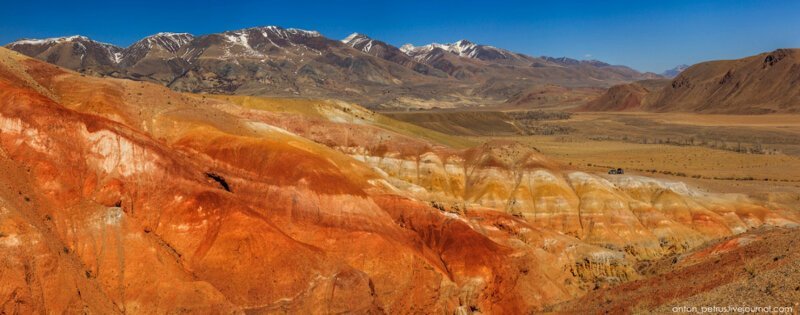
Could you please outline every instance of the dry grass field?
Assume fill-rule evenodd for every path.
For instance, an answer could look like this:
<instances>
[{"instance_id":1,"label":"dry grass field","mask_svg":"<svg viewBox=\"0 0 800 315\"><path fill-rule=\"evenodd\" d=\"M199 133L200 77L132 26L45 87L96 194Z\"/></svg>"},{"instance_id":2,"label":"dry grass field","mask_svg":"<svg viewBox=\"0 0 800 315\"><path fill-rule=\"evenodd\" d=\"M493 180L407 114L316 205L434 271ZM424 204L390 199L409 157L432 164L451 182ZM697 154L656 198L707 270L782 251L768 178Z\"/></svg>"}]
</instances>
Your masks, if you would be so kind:
<instances>
[{"instance_id":1,"label":"dry grass field","mask_svg":"<svg viewBox=\"0 0 800 315\"><path fill-rule=\"evenodd\" d=\"M593 172L605 172L611 167L622 167L629 173L679 180L706 189L720 192L745 193L755 197L793 199L800 198L800 115L713 115L678 113L652 113L636 112L614 113L572 113L568 119L545 119L524 125L514 119L514 112L490 112L441 111L437 112L413 112L390 115L394 118L417 124L446 133L465 137L475 142L485 141L492 138L512 139L531 146L573 168ZM532 132L524 132L532 124L559 131L554 134L541 134L538 128ZM497 126L496 131L490 131L493 124Z\"/></svg>"},{"instance_id":2,"label":"dry grass field","mask_svg":"<svg viewBox=\"0 0 800 315\"><path fill-rule=\"evenodd\" d=\"M664 177L671 177L681 181L694 182L718 191L751 193L765 191L774 191L776 187L781 191L800 191L800 157L781 154L747 154L695 146L679 146L660 144L640 144L617 141L578 140L563 142L552 137L531 136L516 138L521 142L528 143L547 155L553 157L578 169L601 172L611 167L621 167L629 173L645 173L651 176Z\"/></svg>"}]
</instances>

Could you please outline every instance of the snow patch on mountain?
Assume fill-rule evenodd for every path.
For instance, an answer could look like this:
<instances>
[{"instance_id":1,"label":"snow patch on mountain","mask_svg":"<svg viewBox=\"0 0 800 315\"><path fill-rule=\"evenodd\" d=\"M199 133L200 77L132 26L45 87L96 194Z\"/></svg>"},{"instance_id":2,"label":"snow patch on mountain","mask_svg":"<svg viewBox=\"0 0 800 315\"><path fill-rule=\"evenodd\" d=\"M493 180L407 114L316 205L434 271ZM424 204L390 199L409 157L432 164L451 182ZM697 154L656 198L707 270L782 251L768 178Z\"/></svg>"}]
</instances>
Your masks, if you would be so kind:
<instances>
[{"instance_id":1,"label":"snow patch on mountain","mask_svg":"<svg viewBox=\"0 0 800 315\"><path fill-rule=\"evenodd\" d=\"M122 57L120 54L123 49L111 44L96 41L81 35L68 36L39 39L20 39L5 46L12 49L16 48L33 46L34 47L42 47L41 49L47 50L56 45L72 44L82 63L90 51L97 53L99 49L102 54L110 63L117 64Z\"/></svg>"},{"instance_id":2,"label":"snow patch on mountain","mask_svg":"<svg viewBox=\"0 0 800 315\"><path fill-rule=\"evenodd\" d=\"M405 44L400 49L401 51L419 61L423 61L431 58L435 55L435 51L438 49L454 54L460 57L475 59L481 59L484 52L488 52L491 54L498 56L503 56L506 58L512 57L513 53L502 49L487 45L479 45L464 39L448 44L433 43L418 47L411 44Z\"/></svg>"},{"instance_id":3,"label":"snow patch on mountain","mask_svg":"<svg viewBox=\"0 0 800 315\"><path fill-rule=\"evenodd\" d=\"M263 57L263 54L255 50L249 43L249 35L246 30L237 31L225 33L222 34L227 41L231 44L225 52L225 57L247 56L256 57ZM243 48L243 52L239 54L231 52L231 50L234 46L238 46Z\"/></svg>"},{"instance_id":4,"label":"snow patch on mountain","mask_svg":"<svg viewBox=\"0 0 800 315\"><path fill-rule=\"evenodd\" d=\"M258 27L241 30L237 32L255 30L261 30L263 35L266 37L271 37L273 35L281 39L288 39L292 36L315 37L321 37L320 33L316 31L310 31L301 29L291 28L285 29L281 27L275 26L266 26L262 27Z\"/></svg>"},{"instance_id":5,"label":"snow patch on mountain","mask_svg":"<svg viewBox=\"0 0 800 315\"><path fill-rule=\"evenodd\" d=\"M83 40L87 41L91 40L87 37L79 35L72 35L74 36L59 37L40 39L24 39L18 40L9 44L10 46L21 45L44 45L58 43L75 41L76 40Z\"/></svg>"},{"instance_id":6,"label":"snow patch on mountain","mask_svg":"<svg viewBox=\"0 0 800 315\"><path fill-rule=\"evenodd\" d=\"M341 41L341 42L354 48L359 49L365 53L369 53L374 45L374 40L364 35L357 33L353 33Z\"/></svg>"},{"instance_id":7,"label":"snow patch on mountain","mask_svg":"<svg viewBox=\"0 0 800 315\"><path fill-rule=\"evenodd\" d=\"M351 44L351 42L359 42L367 37L363 35L358 33L353 33L341 40L341 42L347 44Z\"/></svg>"},{"instance_id":8,"label":"snow patch on mountain","mask_svg":"<svg viewBox=\"0 0 800 315\"><path fill-rule=\"evenodd\" d=\"M408 55L409 55L414 52L414 51L416 48L415 46L409 43L401 46L400 49L402 52Z\"/></svg>"},{"instance_id":9,"label":"snow patch on mountain","mask_svg":"<svg viewBox=\"0 0 800 315\"><path fill-rule=\"evenodd\" d=\"M79 35L72 35L74 36L56 37L52 38L36 39L21 39L8 44L9 47L12 47L20 45L47 45L63 43L70 42L79 42L94 43L112 49L118 50L122 49L114 45L93 40L85 36Z\"/></svg>"},{"instance_id":10,"label":"snow patch on mountain","mask_svg":"<svg viewBox=\"0 0 800 315\"><path fill-rule=\"evenodd\" d=\"M155 46L160 47L172 53L175 53L183 47L194 39L193 35L186 33L176 33L162 32L146 37L142 42L147 44L147 48L151 49Z\"/></svg>"},{"instance_id":11,"label":"snow patch on mountain","mask_svg":"<svg viewBox=\"0 0 800 315\"><path fill-rule=\"evenodd\" d=\"M114 63L119 64L123 58L124 57L123 53L119 52L117 52L113 54L113 59Z\"/></svg>"}]
</instances>

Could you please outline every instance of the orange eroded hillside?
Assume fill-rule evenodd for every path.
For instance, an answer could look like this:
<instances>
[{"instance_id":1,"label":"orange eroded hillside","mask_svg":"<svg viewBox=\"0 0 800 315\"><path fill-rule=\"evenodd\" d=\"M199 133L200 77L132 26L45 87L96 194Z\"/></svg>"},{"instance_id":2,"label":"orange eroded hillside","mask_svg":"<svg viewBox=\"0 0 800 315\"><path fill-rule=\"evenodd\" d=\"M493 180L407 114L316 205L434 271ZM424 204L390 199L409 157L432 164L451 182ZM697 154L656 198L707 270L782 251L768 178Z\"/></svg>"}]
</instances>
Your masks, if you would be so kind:
<instances>
[{"instance_id":1,"label":"orange eroded hillside","mask_svg":"<svg viewBox=\"0 0 800 315\"><path fill-rule=\"evenodd\" d=\"M133 81L87 77L0 48L0 167L5 175L0 183L0 263L7 272L0 274L0 308L7 313L53 312L134 313L198 312L385 313L455 312L525 313L581 296L592 289L641 278L635 267L636 262L684 252L704 242L761 226L797 226L797 210L779 203L762 204L744 195L706 193L687 184L637 176L607 176L577 171L515 142L498 141L463 149L461 141L387 118L352 104L334 101L278 101L244 97L217 97L177 93L161 86Z\"/></svg>"}]
</instances>

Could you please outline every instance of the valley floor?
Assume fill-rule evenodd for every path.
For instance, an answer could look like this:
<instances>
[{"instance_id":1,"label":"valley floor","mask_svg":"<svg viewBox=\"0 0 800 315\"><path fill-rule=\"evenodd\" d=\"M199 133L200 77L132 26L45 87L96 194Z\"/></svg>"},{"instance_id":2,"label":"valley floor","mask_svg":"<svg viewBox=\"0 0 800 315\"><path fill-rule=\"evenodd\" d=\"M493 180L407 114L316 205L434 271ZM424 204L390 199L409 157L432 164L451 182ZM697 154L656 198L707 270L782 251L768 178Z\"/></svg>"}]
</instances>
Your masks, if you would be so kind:
<instances>
[{"instance_id":1,"label":"valley floor","mask_svg":"<svg viewBox=\"0 0 800 315\"><path fill-rule=\"evenodd\" d=\"M535 121L534 125L562 131L554 134L525 134L526 128L506 111L453 111L390 113L392 117L453 135L459 135L477 143L493 139L508 139L524 143L578 170L604 173L610 168L624 168L626 172L683 181L714 191L760 195L779 192L790 195L781 197L800 201L800 115L712 115L681 113L647 113L639 112L605 113L587 112L571 113L568 119Z\"/></svg>"}]
</instances>

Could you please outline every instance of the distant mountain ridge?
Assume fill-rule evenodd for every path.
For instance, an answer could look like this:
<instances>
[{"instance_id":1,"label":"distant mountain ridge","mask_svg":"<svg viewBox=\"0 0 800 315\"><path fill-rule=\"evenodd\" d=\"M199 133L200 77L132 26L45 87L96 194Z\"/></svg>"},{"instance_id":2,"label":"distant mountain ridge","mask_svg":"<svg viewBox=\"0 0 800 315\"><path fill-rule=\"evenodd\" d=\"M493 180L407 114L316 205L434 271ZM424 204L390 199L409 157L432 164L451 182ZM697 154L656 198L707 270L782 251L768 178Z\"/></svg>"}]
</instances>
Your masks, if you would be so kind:
<instances>
[{"instance_id":1,"label":"distant mountain ridge","mask_svg":"<svg viewBox=\"0 0 800 315\"><path fill-rule=\"evenodd\" d=\"M401 48L402 51L416 59L426 60L434 50L439 49L452 53L461 57L483 60L530 61L532 58L527 56L491 46L475 44L467 40L463 39L451 44L442 44L434 43L422 46L416 47L410 44L403 45Z\"/></svg>"},{"instance_id":2,"label":"distant mountain ridge","mask_svg":"<svg viewBox=\"0 0 800 315\"><path fill-rule=\"evenodd\" d=\"M84 73L155 82L165 85L175 90L206 93L240 94L343 99L374 107L443 107L482 106L501 103L533 86L547 84L569 87L603 87L650 78L650 74L642 73L624 66L613 66L599 61L575 61L562 58L534 57L491 46L461 40L451 44L432 44L416 47L409 44L399 48L356 32L343 40L332 40L315 31L266 26L198 36L185 33L160 33L149 36L125 48L103 43L81 36L36 40L19 40L4 46L29 56Z\"/></svg>"}]
</instances>

